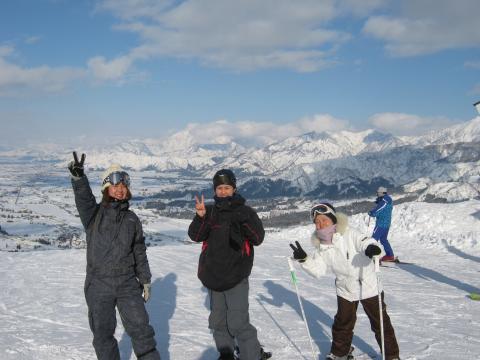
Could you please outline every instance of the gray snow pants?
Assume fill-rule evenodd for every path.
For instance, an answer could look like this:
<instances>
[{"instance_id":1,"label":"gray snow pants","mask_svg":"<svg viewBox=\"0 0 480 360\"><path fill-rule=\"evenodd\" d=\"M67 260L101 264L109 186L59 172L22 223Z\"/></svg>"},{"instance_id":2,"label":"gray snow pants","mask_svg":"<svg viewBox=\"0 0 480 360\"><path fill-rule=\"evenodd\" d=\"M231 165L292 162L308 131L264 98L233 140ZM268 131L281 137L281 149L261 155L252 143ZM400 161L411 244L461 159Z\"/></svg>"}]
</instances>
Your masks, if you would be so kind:
<instances>
[{"instance_id":1,"label":"gray snow pants","mask_svg":"<svg viewBox=\"0 0 480 360\"><path fill-rule=\"evenodd\" d=\"M134 276L121 276L120 277L98 278L93 278L86 283L85 290L85 295L88 307L88 314L90 327L93 334L93 344L98 360L120 360L120 355L117 341L114 336L116 325L116 314L115 307L117 307L123 324L127 333L131 337L133 350L138 359L147 360L160 360L160 356L156 348L156 342L154 338L154 330L149 324L149 318L145 308L141 286Z\"/></svg>"},{"instance_id":2,"label":"gray snow pants","mask_svg":"<svg viewBox=\"0 0 480 360\"><path fill-rule=\"evenodd\" d=\"M249 287L248 278L245 278L238 284L234 288L221 292L210 290L210 304L211 312L209 318L209 328L213 331L213 335L217 349L220 354L233 354L236 340L240 353L240 360L259 360L261 347L257 337L257 331L255 327L250 324L249 313L249 300L248 302Z\"/></svg>"}]
</instances>

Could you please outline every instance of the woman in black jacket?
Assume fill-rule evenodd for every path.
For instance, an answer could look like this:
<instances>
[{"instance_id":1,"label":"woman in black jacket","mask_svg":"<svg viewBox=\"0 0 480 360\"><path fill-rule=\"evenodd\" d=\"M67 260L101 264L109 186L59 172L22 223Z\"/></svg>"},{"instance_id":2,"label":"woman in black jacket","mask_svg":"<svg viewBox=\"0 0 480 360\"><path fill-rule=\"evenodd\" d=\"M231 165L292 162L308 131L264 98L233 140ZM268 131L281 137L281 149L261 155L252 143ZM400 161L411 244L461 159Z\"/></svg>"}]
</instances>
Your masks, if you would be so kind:
<instances>
[{"instance_id":1,"label":"woman in black jacket","mask_svg":"<svg viewBox=\"0 0 480 360\"><path fill-rule=\"evenodd\" d=\"M117 341L114 337L116 325L116 307L119 312L126 331L131 338L134 352L138 359L147 360L161 360L156 347L153 328L149 325L149 320L144 303L150 298L150 289L151 275L147 258L142 226L136 214L129 209L129 201L131 194L129 189L130 181L128 174L118 165L114 164L103 175L102 192L104 197L98 205L83 170L85 153L79 162L76 152L73 152L74 160L69 165L77 209L86 232L87 250L87 264L85 286L84 290L88 308L89 323L93 336L93 344L98 360L119 360L120 356Z\"/></svg>"},{"instance_id":2,"label":"woman in black jacket","mask_svg":"<svg viewBox=\"0 0 480 360\"><path fill-rule=\"evenodd\" d=\"M236 178L232 171L227 169L222 169L215 174L213 181L215 196L213 205L205 205L203 194L201 198L196 197L196 214L187 232L192 240L203 243L198 266L198 276L203 284L209 291L211 312L209 318L209 327L213 332L213 336L220 355L219 359L234 359L235 340L242 360L254 360L267 359L271 357L271 353L264 352L258 340L256 328L250 323L248 310L249 306L248 298L249 286L248 279L253 265L254 253L254 246L260 245L264 238L264 231L262 223L255 211L245 204L245 199L236 192Z\"/></svg>"}]
</instances>

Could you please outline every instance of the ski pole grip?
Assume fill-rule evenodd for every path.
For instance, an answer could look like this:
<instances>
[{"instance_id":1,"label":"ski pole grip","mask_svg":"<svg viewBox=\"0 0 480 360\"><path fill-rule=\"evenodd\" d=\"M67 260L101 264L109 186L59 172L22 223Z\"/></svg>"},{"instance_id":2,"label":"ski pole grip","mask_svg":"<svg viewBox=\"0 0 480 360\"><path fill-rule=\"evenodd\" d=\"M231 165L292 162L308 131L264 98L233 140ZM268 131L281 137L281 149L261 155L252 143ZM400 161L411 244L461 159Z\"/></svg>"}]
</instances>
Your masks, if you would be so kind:
<instances>
[{"instance_id":1,"label":"ski pole grip","mask_svg":"<svg viewBox=\"0 0 480 360\"><path fill-rule=\"evenodd\" d=\"M380 270L380 257L377 255L376 255L372 258L374 258L375 269L375 273L376 272L378 273Z\"/></svg>"},{"instance_id":2,"label":"ski pole grip","mask_svg":"<svg viewBox=\"0 0 480 360\"><path fill-rule=\"evenodd\" d=\"M292 258L291 257L287 257L287 259L289 266L290 273L292 281L295 285L296 287L297 281L294 267L293 266Z\"/></svg>"},{"instance_id":3,"label":"ski pole grip","mask_svg":"<svg viewBox=\"0 0 480 360\"><path fill-rule=\"evenodd\" d=\"M287 258L289 266L289 270L292 272L293 271L295 271L293 264L292 258L290 257Z\"/></svg>"}]
</instances>

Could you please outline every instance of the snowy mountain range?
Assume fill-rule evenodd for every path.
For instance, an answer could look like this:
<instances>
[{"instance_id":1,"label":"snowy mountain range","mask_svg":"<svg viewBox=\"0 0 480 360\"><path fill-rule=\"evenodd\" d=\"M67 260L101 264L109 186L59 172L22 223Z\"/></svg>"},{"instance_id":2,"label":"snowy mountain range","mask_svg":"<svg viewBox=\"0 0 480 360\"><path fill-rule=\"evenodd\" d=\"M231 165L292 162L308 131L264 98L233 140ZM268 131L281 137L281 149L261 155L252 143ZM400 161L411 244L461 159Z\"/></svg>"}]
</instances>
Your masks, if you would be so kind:
<instances>
[{"instance_id":1,"label":"snowy mountain range","mask_svg":"<svg viewBox=\"0 0 480 360\"><path fill-rule=\"evenodd\" d=\"M118 162L128 169L136 171L152 170L158 173L174 173L208 180L219 168L231 168L239 175L240 184L249 196L260 197L303 195L325 196L331 198L371 195L379 184L400 192L416 192L425 199L441 198L447 201L456 201L480 196L480 116L470 121L424 135L411 137L397 137L374 130L309 133L292 137L261 147L246 146L235 142L221 143L200 143L189 131L181 131L164 140L151 139L141 140L124 140L112 146L98 146L87 149L76 149L88 153L88 167L93 170L102 170L114 162ZM51 145L18 149L0 149L0 158L19 158L57 162L59 167L64 167L71 157L71 150L62 145Z\"/></svg>"}]
</instances>

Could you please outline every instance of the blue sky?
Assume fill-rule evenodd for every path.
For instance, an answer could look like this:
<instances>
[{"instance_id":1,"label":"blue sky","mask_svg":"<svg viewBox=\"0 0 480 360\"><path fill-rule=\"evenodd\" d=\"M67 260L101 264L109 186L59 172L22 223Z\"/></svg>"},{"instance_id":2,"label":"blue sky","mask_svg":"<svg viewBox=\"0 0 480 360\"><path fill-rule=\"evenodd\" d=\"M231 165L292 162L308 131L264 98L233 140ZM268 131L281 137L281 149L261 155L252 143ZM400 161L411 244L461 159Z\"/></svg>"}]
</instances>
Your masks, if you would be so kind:
<instances>
[{"instance_id":1,"label":"blue sky","mask_svg":"<svg viewBox=\"0 0 480 360\"><path fill-rule=\"evenodd\" d=\"M416 134L471 119L477 114L472 104L480 99L480 33L478 29L478 2L474 0L406 0L402 1L376 0L256 0L154 0L4 0L0 6L0 140L4 143L66 139L75 136L101 139L104 135L160 138L178 131L191 131L206 142L215 142L219 139L208 139L209 129L216 129L215 136L226 142L238 136L253 138L269 135L269 141L310 131L375 128L398 135ZM225 137L219 136L218 128L225 128Z\"/></svg>"}]
</instances>

